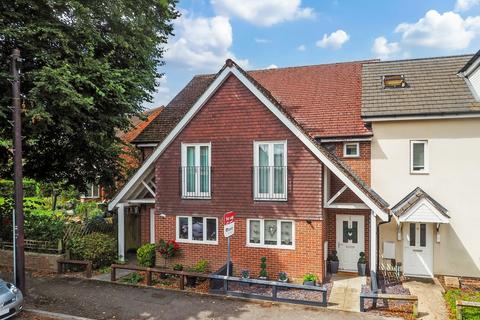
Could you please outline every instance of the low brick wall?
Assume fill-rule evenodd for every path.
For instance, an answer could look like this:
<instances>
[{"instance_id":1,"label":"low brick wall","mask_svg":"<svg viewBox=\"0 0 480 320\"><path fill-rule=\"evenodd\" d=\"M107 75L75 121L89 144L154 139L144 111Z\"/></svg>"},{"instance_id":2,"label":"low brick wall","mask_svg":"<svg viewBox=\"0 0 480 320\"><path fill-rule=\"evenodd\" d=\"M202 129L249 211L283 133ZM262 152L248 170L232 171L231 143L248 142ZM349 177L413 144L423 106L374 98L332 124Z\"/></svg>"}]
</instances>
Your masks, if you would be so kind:
<instances>
[{"instance_id":1,"label":"low brick wall","mask_svg":"<svg viewBox=\"0 0 480 320\"><path fill-rule=\"evenodd\" d=\"M65 255L51 254L38 253L30 252L25 252L25 266L26 270L31 271L53 272L57 272L57 260L65 257ZM13 268L13 251L9 250L0 250L0 267L4 267Z\"/></svg>"}]
</instances>

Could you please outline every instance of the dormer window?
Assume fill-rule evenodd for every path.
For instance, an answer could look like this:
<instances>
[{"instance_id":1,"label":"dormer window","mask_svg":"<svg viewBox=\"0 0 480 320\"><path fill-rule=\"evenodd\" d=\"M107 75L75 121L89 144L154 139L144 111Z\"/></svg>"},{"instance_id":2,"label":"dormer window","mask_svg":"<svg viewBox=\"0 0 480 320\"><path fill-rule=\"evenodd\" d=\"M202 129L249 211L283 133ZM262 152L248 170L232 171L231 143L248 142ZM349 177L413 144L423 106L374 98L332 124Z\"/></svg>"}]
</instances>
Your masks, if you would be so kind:
<instances>
[{"instance_id":1,"label":"dormer window","mask_svg":"<svg viewBox=\"0 0 480 320\"><path fill-rule=\"evenodd\" d=\"M405 76L403 75L386 75L384 76L383 77L383 88L386 89L404 88L408 86L405 80Z\"/></svg>"}]
</instances>

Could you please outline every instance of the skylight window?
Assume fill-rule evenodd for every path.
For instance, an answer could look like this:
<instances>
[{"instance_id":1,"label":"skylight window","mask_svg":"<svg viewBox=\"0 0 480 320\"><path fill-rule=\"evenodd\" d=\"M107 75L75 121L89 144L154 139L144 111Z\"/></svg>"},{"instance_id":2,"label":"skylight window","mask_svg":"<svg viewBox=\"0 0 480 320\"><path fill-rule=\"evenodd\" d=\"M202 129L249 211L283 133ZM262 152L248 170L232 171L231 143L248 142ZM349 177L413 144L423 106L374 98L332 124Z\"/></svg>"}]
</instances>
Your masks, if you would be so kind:
<instances>
[{"instance_id":1,"label":"skylight window","mask_svg":"<svg viewBox=\"0 0 480 320\"><path fill-rule=\"evenodd\" d=\"M403 75L386 75L384 76L383 77L383 88L403 88L407 87L407 84L405 80L405 76Z\"/></svg>"}]
</instances>

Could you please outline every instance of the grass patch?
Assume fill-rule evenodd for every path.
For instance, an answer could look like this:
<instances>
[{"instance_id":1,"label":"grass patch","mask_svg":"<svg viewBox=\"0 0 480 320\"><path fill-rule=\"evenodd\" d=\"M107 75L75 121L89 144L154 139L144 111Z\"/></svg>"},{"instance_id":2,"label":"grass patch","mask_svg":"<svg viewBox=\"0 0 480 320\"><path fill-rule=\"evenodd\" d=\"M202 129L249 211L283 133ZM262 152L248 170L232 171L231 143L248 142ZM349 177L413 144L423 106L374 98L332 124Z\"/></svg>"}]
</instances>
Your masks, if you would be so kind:
<instances>
[{"instance_id":1,"label":"grass patch","mask_svg":"<svg viewBox=\"0 0 480 320\"><path fill-rule=\"evenodd\" d=\"M102 266L104 267L100 267L98 270L98 272L102 274L111 273L111 267L109 266Z\"/></svg>"},{"instance_id":2,"label":"grass patch","mask_svg":"<svg viewBox=\"0 0 480 320\"><path fill-rule=\"evenodd\" d=\"M476 302L480 302L480 291L469 289L451 289L446 292L444 296L446 301L447 301L447 305L449 309L451 319L456 319L456 300L472 301ZM480 309L478 308L466 307L462 307L462 313L463 319L480 319Z\"/></svg>"},{"instance_id":3,"label":"grass patch","mask_svg":"<svg viewBox=\"0 0 480 320\"><path fill-rule=\"evenodd\" d=\"M121 279L120 281L124 283L133 284L137 284L142 281L143 281L144 278L138 273L134 272L122 278Z\"/></svg>"}]
</instances>

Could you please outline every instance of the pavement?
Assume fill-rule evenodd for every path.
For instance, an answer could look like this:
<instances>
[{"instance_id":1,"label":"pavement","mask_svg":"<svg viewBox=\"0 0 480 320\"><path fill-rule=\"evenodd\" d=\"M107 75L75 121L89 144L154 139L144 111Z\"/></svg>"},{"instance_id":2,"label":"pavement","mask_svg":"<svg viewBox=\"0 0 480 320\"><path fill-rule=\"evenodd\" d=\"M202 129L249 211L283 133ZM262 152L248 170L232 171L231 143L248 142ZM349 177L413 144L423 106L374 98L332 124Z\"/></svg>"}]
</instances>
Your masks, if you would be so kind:
<instances>
[{"instance_id":1,"label":"pavement","mask_svg":"<svg viewBox=\"0 0 480 320\"><path fill-rule=\"evenodd\" d=\"M448 312L445 305L445 301L443 297L443 289L439 283L429 279L416 279L403 282L403 286L408 289L409 289L411 294L418 296L419 319L426 320L444 320L448 319Z\"/></svg>"},{"instance_id":2,"label":"pavement","mask_svg":"<svg viewBox=\"0 0 480 320\"><path fill-rule=\"evenodd\" d=\"M259 301L255 302L229 298L220 296L202 295L177 291L132 286L78 278L58 277L29 278L26 308L41 310L54 313L59 313L94 319L104 319L129 320L133 319L150 320L164 319L183 320L232 320L271 319L282 320L293 319L297 320L324 319L334 320L361 319L388 319L375 314L347 312L313 307L308 307L290 304L281 304Z\"/></svg>"},{"instance_id":3,"label":"pavement","mask_svg":"<svg viewBox=\"0 0 480 320\"><path fill-rule=\"evenodd\" d=\"M331 291L328 303L328 308L331 309L348 311L353 312L360 312L360 296L362 285L366 285L366 277L354 276L347 274L338 273L333 275L331 281L333 281L333 285Z\"/></svg>"}]
</instances>

